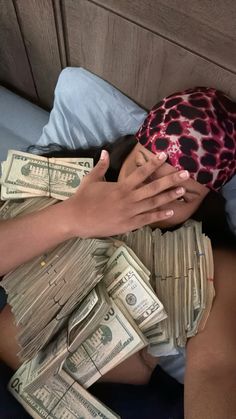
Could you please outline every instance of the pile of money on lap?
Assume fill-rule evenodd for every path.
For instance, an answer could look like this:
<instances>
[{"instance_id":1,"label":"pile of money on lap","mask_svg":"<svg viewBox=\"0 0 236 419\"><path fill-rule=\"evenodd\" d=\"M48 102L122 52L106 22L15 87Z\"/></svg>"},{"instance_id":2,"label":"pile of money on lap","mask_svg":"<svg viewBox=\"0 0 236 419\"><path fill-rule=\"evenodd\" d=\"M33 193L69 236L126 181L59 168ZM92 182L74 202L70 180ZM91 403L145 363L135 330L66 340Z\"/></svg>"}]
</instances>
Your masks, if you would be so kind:
<instances>
[{"instance_id":1,"label":"pile of money on lap","mask_svg":"<svg viewBox=\"0 0 236 419\"><path fill-rule=\"evenodd\" d=\"M1 284L5 288L19 331L18 339L21 349L19 355L23 363L9 383L9 389L33 418L53 418L100 417L112 419L118 416L89 393L87 389L103 375L136 352L148 345L150 353L156 356L166 356L178 353L178 348L185 346L187 339L203 329L209 315L214 297L213 274L213 260L210 240L202 232L200 223L190 220L180 228L163 234L158 228L154 231L147 227L114 238L100 239L75 239L67 241L48 253L34 259L6 275ZM21 167L28 165L23 171L27 175L31 173L29 194L36 194L26 199L26 179L16 180L16 173L23 172L15 166L15 182L12 170L15 152L11 152L8 165L4 161L2 182L5 187L4 196L10 195L11 199L0 207L0 219L6 219L41 209L58 201L57 192L51 197L40 196L33 191L35 182L39 184L48 171L40 166L41 175L37 177L38 164L27 161ZM68 175L59 173L65 163L56 163L57 174L51 174L51 179L66 179L64 185L68 184ZM91 158L78 162L66 163L84 170L92 167ZM68 197L69 191L64 187L64 196Z\"/></svg>"}]
</instances>

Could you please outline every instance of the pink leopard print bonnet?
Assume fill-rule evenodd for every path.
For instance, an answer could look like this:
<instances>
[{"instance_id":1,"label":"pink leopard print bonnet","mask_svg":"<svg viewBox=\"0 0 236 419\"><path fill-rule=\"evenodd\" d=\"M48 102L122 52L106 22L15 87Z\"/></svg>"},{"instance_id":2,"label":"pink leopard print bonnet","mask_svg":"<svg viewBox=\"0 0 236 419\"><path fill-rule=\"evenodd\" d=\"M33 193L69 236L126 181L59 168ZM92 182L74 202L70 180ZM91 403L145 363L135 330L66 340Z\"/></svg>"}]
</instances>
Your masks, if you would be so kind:
<instances>
[{"instance_id":1,"label":"pink leopard print bonnet","mask_svg":"<svg viewBox=\"0 0 236 419\"><path fill-rule=\"evenodd\" d=\"M165 151L168 156L167 162L177 169L184 169L189 171L192 178L211 189L216 191L229 181L236 172L236 103L232 102L228 97L221 92L211 88L200 87L173 94L165 98L152 108L136 135L137 140L145 147L155 154L161 151Z\"/></svg>"}]
</instances>

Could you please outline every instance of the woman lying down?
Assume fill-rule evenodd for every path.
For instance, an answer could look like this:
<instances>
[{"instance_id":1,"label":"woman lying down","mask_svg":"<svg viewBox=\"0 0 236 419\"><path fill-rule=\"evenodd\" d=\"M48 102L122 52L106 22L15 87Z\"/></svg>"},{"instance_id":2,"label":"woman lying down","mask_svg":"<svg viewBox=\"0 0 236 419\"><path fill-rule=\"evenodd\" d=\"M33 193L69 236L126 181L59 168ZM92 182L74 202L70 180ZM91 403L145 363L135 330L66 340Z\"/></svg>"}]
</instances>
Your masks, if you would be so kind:
<instances>
[{"instance_id":1,"label":"woman lying down","mask_svg":"<svg viewBox=\"0 0 236 419\"><path fill-rule=\"evenodd\" d=\"M236 311L235 301L236 295L236 283L234 278L236 267L234 244L226 228L219 230L222 226L217 217L222 201L218 193L223 185L229 181L236 172L236 106L224 95L212 88L197 88L172 95L164 99L152 109L134 139L130 139L111 150L111 166L108 152L103 150L95 168L85 177L76 193L67 200L34 213L0 222L0 274L3 275L22 264L71 238L106 237L137 229L145 225L163 228L171 228L180 224L195 214L200 207L204 208L202 220L213 243L214 263L215 267L214 282L216 294L213 306L205 328L202 332L189 339L186 348L185 397L185 418L236 418L236 404L234 395L236 390L236 363L235 359L236 337L234 322ZM147 383L159 359L149 355L146 349L137 353L102 377L103 381L137 384ZM0 353L1 359L12 367L17 368L20 364L17 354L19 348L16 340L17 330L9 306L5 306L0 315L1 332ZM66 157L73 152L61 150L60 155ZM209 215L206 220L205 209ZM215 204L209 209L210 202ZM103 181L105 175L108 182Z\"/></svg>"}]
</instances>

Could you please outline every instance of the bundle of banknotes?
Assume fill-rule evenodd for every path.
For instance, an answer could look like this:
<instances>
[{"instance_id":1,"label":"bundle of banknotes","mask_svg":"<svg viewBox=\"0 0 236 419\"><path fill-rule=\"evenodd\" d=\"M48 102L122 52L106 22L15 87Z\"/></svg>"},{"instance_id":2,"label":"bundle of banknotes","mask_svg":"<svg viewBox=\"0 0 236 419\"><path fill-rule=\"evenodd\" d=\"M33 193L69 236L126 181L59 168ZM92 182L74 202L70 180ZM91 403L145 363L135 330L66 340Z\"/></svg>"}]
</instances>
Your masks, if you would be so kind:
<instances>
[{"instance_id":1,"label":"bundle of banknotes","mask_svg":"<svg viewBox=\"0 0 236 419\"><path fill-rule=\"evenodd\" d=\"M47 196L62 200L66 199L75 193L85 175L89 173L93 167L93 159L89 158L51 158L43 157L33 154L12 150L8 150L7 160L1 163L2 174L1 179L1 200L17 199L41 196Z\"/></svg>"},{"instance_id":2,"label":"bundle of banknotes","mask_svg":"<svg viewBox=\"0 0 236 419\"><path fill-rule=\"evenodd\" d=\"M127 243L152 273L150 281L158 297L163 304L167 314L167 318L145 331L145 335L149 343L149 352L155 356L164 356L178 354L178 348L185 346L187 339L203 329L210 312L215 294L213 281L214 269L212 249L210 239L202 231L201 223L189 219L182 227L172 232L168 231L164 234L158 229L153 231L148 227L120 236L120 239ZM140 244L145 242L145 247Z\"/></svg>"},{"instance_id":3,"label":"bundle of banknotes","mask_svg":"<svg viewBox=\"0 0 236 419\"><path fill-rule=\"evenodd\" d=\"M178 354L178 347L184 347L188 338L204 328L214 298L212 250L210 240L202 233L201 224L190 220L180 228L163 234L158 228L154 231L147 227L116 237L104 239L75 239L67 241L51 251L21 266L4 277L1 284L5 288L19 331L18 338L21 350L19 355L23 363L9 383L9 389L34 418L87 418L94 417L113 418L118 417L86 390L103 375L136 352L148 345L150 353L156 356ZM10 199L0 207L0 219L6 219L39 210L57 202L57 197L34 197L26 199L22 197L18 201Z\"/></svg>"},{"instance_id":4,"label":"bundle of banknotes","mask_svg":"<svg viewBox=\"0 0 236 419\"><path fill-rule=\"evenodd\" d=\"M36 391L29 392L24 389L25 376L27 375L27 365L23 365L14 375L11 379L8 386L9 390L22 405L29 414L35 419L47 418L50 419L59 419L63 418L70 419L89 419L93 418L112 419L121 418L106 406L92 395L73 379L64 371L52 376L40 387Z\"/></svg>"}]
</instances>

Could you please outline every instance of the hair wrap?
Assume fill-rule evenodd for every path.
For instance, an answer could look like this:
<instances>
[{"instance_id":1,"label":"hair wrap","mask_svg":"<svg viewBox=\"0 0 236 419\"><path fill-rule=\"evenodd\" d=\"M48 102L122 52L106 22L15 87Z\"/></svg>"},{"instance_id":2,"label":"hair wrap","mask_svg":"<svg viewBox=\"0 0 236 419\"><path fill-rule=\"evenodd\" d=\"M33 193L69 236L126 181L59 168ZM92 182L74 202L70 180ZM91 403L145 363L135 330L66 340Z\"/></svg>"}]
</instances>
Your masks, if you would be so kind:
<instances>
[{"instance_id":1,"label":"hair wrap","mask_svg":"<svg viewBox=\"0 0 236 419\"><path fill-rule=\"evenodd\" d=\"M152 108L136 135L137 140L145 147L155 154L161 151L165 151L168 156L167 162L177 169L184 169L189 171L192 178L211 189L215 190L219 190L225 183L229 181L236 172L236 104L221 92L212 88L198 87L173 94L165 98Z\"/></svg>"}]
</instances>

